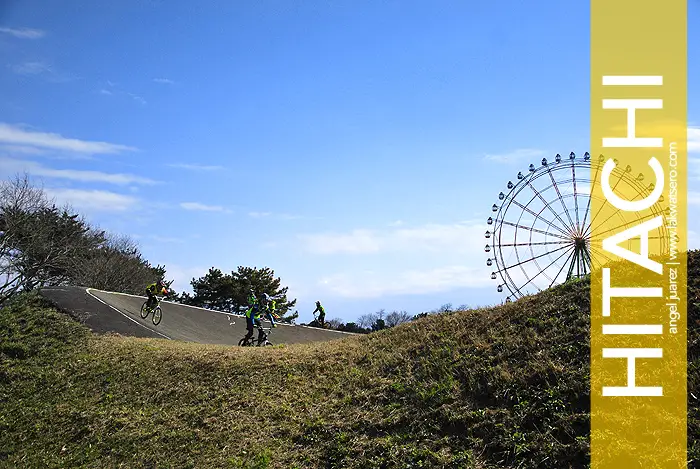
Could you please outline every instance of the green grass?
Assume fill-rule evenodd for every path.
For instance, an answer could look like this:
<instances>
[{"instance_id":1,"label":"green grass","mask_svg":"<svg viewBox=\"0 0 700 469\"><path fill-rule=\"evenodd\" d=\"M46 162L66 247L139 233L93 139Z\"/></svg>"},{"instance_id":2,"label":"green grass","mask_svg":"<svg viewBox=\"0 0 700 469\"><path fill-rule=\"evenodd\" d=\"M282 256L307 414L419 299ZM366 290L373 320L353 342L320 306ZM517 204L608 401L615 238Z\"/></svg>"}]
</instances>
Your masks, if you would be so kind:
<instances>
[{"instance_id":1,"label":"green grass","mask_svg":"<svg viewBox=\"0 0 700 469\"><path fill-rule=\"evenodd\" d=\"M175 468L512 468L581 468L589 464L589 282L578 281L499 307L427 317L386 331L331 342L260 349L201 345L163 340L94 335L35 296L24 296L0 312L0 467ZM690 254L689 390L697 396L700 379L700 252ZM696 399L689 398L689 458L700 459L700 416Z\"/></svg>"}]
</instances>

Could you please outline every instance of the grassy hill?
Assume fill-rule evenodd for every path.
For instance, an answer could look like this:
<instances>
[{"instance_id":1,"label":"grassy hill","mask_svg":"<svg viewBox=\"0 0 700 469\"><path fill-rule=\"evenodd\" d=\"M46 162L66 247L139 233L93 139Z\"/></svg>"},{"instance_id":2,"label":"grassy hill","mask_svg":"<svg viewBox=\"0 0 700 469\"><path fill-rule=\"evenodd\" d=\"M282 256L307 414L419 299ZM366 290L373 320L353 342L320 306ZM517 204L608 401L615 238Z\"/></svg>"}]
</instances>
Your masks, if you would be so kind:
<instances>
[{"instance_id":1,"label":"grassy hill","mask_svg":"<svg viewBox=\"0 0 700 469\"><path fill-rule=\"evenodd\" d=\"M485 309L433 316L369 335L316 344L247 349L115 336L97 336L37 298L26 296L0 311L0 467L287 468L584 468L589 462L589 282L576 281L511 304ZM700 251L689 254L689 391L699 397L700 370ZM689 457L699 459L700 414L695 397L689 397Z\"/></svg>"}]
</instances>

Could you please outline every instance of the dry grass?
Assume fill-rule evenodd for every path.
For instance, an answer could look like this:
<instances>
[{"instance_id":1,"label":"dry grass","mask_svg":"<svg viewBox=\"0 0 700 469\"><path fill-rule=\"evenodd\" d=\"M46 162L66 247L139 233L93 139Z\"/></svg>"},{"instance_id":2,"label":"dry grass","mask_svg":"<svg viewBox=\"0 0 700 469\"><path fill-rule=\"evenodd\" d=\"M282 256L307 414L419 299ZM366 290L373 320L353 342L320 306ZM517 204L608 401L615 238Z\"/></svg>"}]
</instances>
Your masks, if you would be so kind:
<instances>
[{"instance_id":1,"label":"dry grass","mask_svg":"<svg viewBox=\"0 0 700 469\"><path fill-rule=\"evenodd\" d=\"M24 298L0 313L0 464L4 467L108 467L353 468L581 468L589 463L589 283L580 280L504 306L425 318L373 334L324 343L263 348L240 348L112 336L95 336L35 298ZM699 361L697 327L691 327L689 391L697 390ZM691 405L689 416L690 454L697 458L698 410ZM690 260L693 273L700 271L700 254L693 252ZM696 326L700 313L693 305L688 325ZM698 293L697 275L691 275L691 295Z\"/></svg>"}]
</instances>

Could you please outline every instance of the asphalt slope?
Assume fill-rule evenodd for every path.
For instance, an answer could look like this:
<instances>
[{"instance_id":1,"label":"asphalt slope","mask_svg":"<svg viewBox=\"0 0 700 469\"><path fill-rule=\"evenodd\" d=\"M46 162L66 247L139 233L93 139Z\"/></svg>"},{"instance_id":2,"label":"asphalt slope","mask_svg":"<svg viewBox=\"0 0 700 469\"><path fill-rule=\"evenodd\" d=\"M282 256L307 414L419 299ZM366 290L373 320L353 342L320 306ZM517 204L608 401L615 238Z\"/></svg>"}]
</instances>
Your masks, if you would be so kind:
<instances>
[{"instance_id":1,"label":"asphalt slope","mask_svg":"<svg viewBox=\"0 0 700 469\"><path fill-rule=\"evenodd\" d=\"M168 339L211 344L235 345L246 333L245 317L233 315L167 302L160 303L163 313L161 322L156 326L151 322L151 316L144 320L140 316L140 308L147 297L108 292L80 287L43 288L42 294L60 309L67 312L91 328L94 332L103 333L110 332L139 337L167 338ZM269 340L275 344L285 344L306 343L344 338L351 334L302 326L279 324L270 334ZM265 327L269 327L269 323L265 322Z\"/></svg>"},{"instance_id":2,"label":"asphalt slope","mask_svg":"<svg viewBox=\"0 0 700 469\"><path fill-rule=\"evenodd\" d=\"M131 318L116 313L113 309L86 293L86 287L54 287L41 289L41 294L57 308L65 312L86 325L92 330L99 333L118 333L124 335L147 338L162 338L162 336Z\"/></svg>"}]
</instances>

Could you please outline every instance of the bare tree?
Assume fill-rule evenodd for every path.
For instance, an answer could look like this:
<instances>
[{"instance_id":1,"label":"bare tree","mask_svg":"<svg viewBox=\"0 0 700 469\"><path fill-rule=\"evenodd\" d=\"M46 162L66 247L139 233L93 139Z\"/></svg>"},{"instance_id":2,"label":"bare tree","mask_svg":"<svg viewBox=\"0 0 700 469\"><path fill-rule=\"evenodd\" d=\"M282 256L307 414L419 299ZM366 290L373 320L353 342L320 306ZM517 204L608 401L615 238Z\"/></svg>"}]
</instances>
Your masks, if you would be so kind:
<instances>
[{"instance_id":1,"label":"bare tree","mask_svg":"<svg viewBox=\"0 0 700 469\"><path fill-rule=\"evenodd\" d=\"M0 304L18 292L52 285L75 284L128 293L142 292L147 284L165 276L165 266L152 267L142 255L136 243L129 236L108 235L103 231L93 227L87 221L68 206L60 208L47 198L43 188L33 186L27 174L0 183Z\"/></svg>"},{"instance_id":2,"label":"bare tree","mask_svg":"<svg viewBox=\"0 0 700 469\"><path fill-rule=\"evenodd\" d=\"M140 251L138 244L130 236L115 234L106 234L103 243L97 248L89 251L75 262L73 280L79 284L105 290L129 293L142 293L147 285L159 279L163 280L164 268L161 273L158 268L153 268L144 258Z\"/></svg>"},{"instance_id":3,"label":"bare tree","mask_svg":"<svg viewBox=\"0 0 700 469\"><path fill-rule=\"evenodd\" d=\"M432 311L434 313L448 313L453 311L453 307L452 303L447 303L442 305L438 308Z\"/></svg>"},{"instance_id":4,"label":"bare tree","mask_svg":"<svg viewBox=\"0 0 700 469\"><path fill-rule=\"evenodd\" d=\"M0 285L0 302L4 301L18 291L27 290L42 286L60 283L69 277L70 266L78 253L89 248L92 240L84 235L90 229L85 221L50 203L42 189L31 185L26 174L0 184L0 277L3 281Z\"/></svg>"},{"instance_id":5,"label":"bare tree","mask_svg":"<svg viewBox=\"0 0 700 469\"><path fill-rule=\"evenodd\" d=\"M364 314L359 317L357 321L357 324L361 327L365 329L370 329L372 325L376 320L376 318L374 314Z\"/></svg>"},{"instance_id":6,"label":"bare tree","mask_svg":"<svg viewBox=\"0 0 700 469\"><path fill-rule=\"evenodd\" d=\"M387 327L394 327L400 324L408 322L411 320L412 316L405 311L393 311L387 315L385 321Z\"/></svg>"},{"instance_id":7,"label":"bare tree","mask_svg":"<svg viewBox=\"0 0 700 469\"><path fill-rule=\"evenodd\" d=\"M343 320L339 318L334 318L325 322L333 329L337 329L344 324Z\"/></svg>"}]
</instances>

